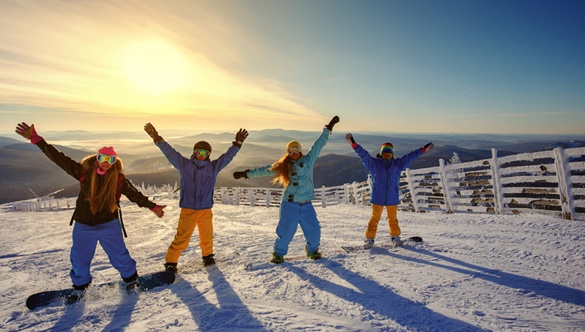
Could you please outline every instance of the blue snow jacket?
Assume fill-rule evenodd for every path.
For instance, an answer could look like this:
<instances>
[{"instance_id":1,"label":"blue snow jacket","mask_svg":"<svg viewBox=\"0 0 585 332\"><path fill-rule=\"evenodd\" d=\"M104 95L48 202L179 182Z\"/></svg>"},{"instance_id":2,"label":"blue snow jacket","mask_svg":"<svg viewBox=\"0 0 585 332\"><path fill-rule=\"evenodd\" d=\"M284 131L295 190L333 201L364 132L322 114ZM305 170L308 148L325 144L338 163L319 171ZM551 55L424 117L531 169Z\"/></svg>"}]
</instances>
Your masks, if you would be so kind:
<instances>
[{"instance_id":1,"label":"blue snow jacket","mask_svg":"<svg viewBox=\"0 0 585 332\"><path fill-rule=\"evenodd\" d=\"M198 160L194 157L189 159L184 157L173 148L165 141L158 143L154 142L160 149L171 164L180 171L180 198L179 207L197 210L210 209L213 205L213 201L214 189L218 173L230 163L240 149L239 147L233 145L223 154L217 159L212 161L206 160Z\"/></svg>"},{"instance_id":2,"label":"blue snow jacket","mask_svg":"<svg viewBox=\"0 0 585 332\"><path fill-rule=\"evenodd\" d=\"M376 158L372 157L369 153L358 144L356 144L354 150L360 158L363 164L370 174L372 178L372 190L370 203L383 206L399 205L400 201L399 185L401 172L407 168L412 161L423 154L422 148L414 150L407 154L397 159L385 160L380 157Z\"/></svg>"},{"instance_id":3,"label":"blue snow jacket","mask_svg":"<svg viewBox=\"0 0 585 332\"><path fill-rule=\"evenodd\" d=\"M330 132L327 128L324 128L322 133L308 153L297 160L293 160L294 166L290 180L290 184L285 189L282 200L292 202L306 202L314 199L314 188L313 173L315 161L323 148L326 144L329 138ZM246 172L248 178L273 175L276 174L271 169L273 165L268 165L250 170Z\"/></svg>"}]
</instances>

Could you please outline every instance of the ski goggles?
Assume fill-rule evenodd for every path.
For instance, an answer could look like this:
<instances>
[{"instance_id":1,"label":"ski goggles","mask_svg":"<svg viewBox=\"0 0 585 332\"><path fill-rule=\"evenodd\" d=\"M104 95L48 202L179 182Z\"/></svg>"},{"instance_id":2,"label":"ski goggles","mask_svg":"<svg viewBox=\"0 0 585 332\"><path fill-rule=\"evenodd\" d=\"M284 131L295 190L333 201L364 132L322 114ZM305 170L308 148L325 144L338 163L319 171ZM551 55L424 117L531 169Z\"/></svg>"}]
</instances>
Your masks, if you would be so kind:
<instances>
[{"instance_id":1,"label":"ski goggles","mask_svg":"<svg viewBox=\"0 0 585 332\"><path fill-rule=\"evenodd\" d=\"M202 149L198 149L194 150L194 155L197 157L203 157L207 158L209 155L210 154L208 150Z\"/></svg>"},{"instance_id":2,"label":"ski goggles","mask_svg":"<svg viewBox=\"0 0 585 332\"><path fill-rule=\"evenodd\" d=\"M301 151L301 147L297 146L292 146L288 148L287 151L289 155L292 154L296 153L300 153Z\"/></svg>"},{"instance_id":3,"label":"ski goggles","mask_svg":"<svg viewBox=\"0 0 585 332\"><path fill-rule=\"evenodd\" d=\"M385 146L383 147L382 148L380 153L382 154L387 153L393 154L393 149L389 146Z\"/></svg>"},{"instance_id":4,"label":"ski goggles","mask_svg":"<svg viewBox=\"0 0 585 332\"><path fill-rule=\"evenodd\" d=\"M116 161L116 156L112 156L103 154L98 154L97 156L97 160L100 162L106 162L110 164L114 164Z\"/></svg>"}]
</instances>

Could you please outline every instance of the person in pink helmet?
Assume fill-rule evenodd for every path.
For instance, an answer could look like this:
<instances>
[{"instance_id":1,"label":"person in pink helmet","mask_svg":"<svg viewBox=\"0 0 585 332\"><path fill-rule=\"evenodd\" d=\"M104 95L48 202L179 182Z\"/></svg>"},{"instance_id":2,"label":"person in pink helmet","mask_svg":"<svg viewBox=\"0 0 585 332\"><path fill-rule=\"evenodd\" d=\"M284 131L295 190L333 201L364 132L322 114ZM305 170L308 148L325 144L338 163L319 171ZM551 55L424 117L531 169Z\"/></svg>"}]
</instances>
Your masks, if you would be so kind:
<instances>
[{"instance_id":1,"label":"person in pink helmet","mask_svg":"<svg viewBox=\"0 0 585 332\"><path fill-rule=\"evenodd\" d=\"M130 255L125 244L119 202L122 194L140 207L148 208L160 218L163 216L165 206L157 205L137 190L123 174L123 164L113 147L102 147L96 153L86 157L80 162L75 161L61 152L38 135L34 126L23 122L18 124L15 131L35 145L54 163L80 182L80 190L71 222L75 221L72 234L72 245L70 253L71 265L70 276L75 290L70 297L77 299L83 297L86 289L92 281L90 267L98 242L107 254L111 263L118 271L125 282L127 289L131 290L138 286L137 280L138 274L135 262Z\"/></svg>"}]
</instances>

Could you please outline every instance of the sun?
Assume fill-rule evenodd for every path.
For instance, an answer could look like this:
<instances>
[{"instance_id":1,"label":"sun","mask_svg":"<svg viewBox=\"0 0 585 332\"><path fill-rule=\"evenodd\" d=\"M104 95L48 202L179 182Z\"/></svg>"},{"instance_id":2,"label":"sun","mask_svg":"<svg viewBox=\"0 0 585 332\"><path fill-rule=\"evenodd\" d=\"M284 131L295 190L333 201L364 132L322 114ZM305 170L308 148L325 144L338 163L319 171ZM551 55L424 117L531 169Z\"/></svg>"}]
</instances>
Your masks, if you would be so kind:
<instances>
[{"instance_id":1,"label":"sun","mask_svg":"<svg viewBox=\"0 0 585 332\"><path fill-rule=\"evenodd\" d=\"M139 42L130 45L124 50L123 67L125 77L142 90L150 94L163 94L187 86L189 77L188 72L188 63L182 54L166 43L159 41L152 40Z\"/></svg>"}]
</instances>

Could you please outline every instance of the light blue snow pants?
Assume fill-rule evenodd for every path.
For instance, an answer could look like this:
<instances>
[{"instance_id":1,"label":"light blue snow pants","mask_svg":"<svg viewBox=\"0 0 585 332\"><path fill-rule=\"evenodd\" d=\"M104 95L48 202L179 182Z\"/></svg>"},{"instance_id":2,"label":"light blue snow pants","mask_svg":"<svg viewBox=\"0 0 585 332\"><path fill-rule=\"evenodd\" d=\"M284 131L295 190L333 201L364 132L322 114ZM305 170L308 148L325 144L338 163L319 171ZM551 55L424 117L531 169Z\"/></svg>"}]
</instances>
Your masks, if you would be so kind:
<instances>
[{"instance_id":1,"label":"light blue snow pants","mask_svg":"<svg viewBox=\"0 0 585 332\"><path fill-rule=\"evenodd\" d=\"M77 286L81 286L89 283L92 279L90 271L91 262L94 256L98 241L108 256L113 267L117 269L122 278L128 278L132 276L137 272L136 267L136 263L131 257L126 247L123 236L119 218L106 223L93 226L77 223L74 224L72 236L72 245L70 255L72 267L70 272L70 276L73 284Z\"/></svg>"},{"instance_id":2,"label":"light blue snow pants","mask_svg":"<svg viewBox=\"0 0 585 332\"><path fill-rule=\"evenodd\" d=\"M308 253L316 252L320 245L321 228L313 206L311 202L301 203L282 201L280 208L280 218L276 230L277 238L274 244L274 252L280 256L285 256L288 251L288 247L296 232L298 224L300 225L306 240Z\"/></svg>"}]
</instances>

